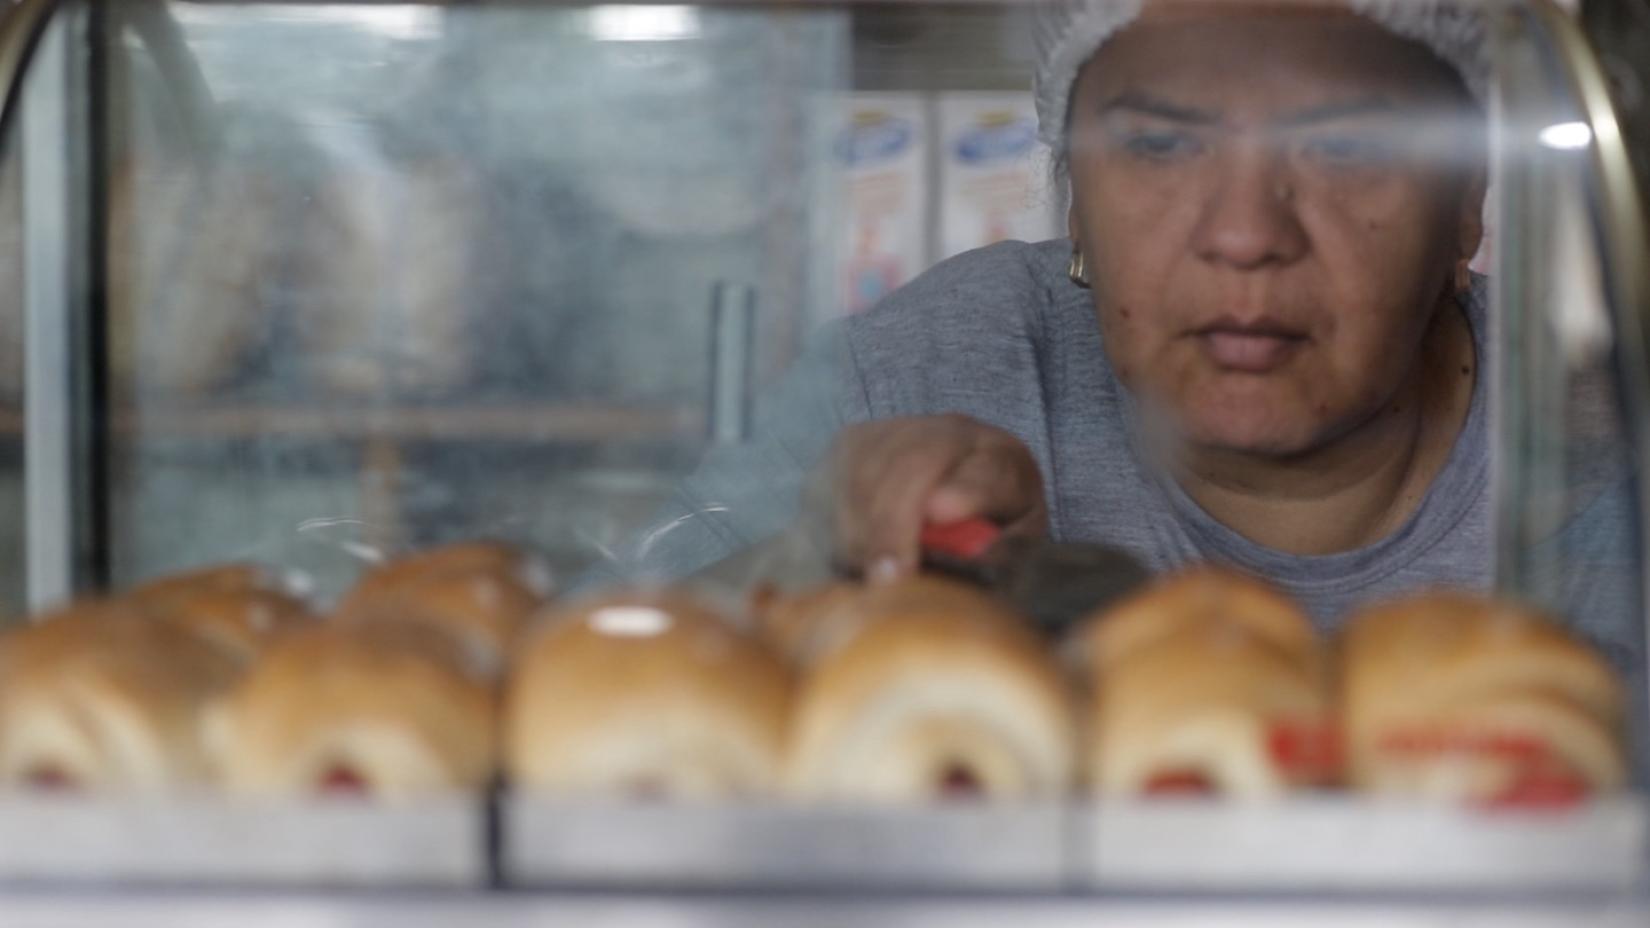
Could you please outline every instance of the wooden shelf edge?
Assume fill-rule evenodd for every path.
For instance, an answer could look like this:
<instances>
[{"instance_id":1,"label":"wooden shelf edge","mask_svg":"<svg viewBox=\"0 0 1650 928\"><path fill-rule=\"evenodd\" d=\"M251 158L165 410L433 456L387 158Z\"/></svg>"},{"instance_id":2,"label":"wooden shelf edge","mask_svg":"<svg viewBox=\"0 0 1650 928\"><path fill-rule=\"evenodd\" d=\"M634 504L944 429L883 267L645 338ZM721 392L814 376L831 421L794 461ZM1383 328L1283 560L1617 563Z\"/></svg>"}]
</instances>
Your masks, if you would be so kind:
<instances>
[{"instance_id":1,"label":"wooden shelf edge","mask_svg":"<svg viewBox=\"0 0 1650 928\"><path fill-rule=\"evenodd\" d=\"M658 438L700 434L705 419L702 411L590 404L557 404L553 405L413 406L382 408L233 405L120 410L113 415L117 434L199 438L235 438L263 436L345 440L383 439L409 441L478 440L535 442L557 440L598 441L631 438ZM0 409L0 435L21 435L25 424L21 411Z\"/></svg>"}]
</instances>

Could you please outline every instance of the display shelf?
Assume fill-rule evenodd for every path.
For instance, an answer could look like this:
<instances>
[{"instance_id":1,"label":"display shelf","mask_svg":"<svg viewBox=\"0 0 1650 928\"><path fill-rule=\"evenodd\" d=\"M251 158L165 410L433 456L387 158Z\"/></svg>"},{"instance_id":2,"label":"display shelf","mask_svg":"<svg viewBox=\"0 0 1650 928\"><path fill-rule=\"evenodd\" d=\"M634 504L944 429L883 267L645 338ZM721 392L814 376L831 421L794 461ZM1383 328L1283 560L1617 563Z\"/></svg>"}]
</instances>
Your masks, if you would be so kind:
<instances>
[{"instance_id":1,"label":"display shelf","mask_svg":"<svg viewBox=\"0 0 1650 928\"><path fill-rule=\"evenodd\" d=\"M797 886L984 888L1024 891L1076 888L1109 891L1483 892L1498 891L1635 893L1650 886L1650 818L1638 799L1617 799L1565 811L1494 812L1438 805L1312 797L1273 802L1161 801L1059 806L850 807L630 804L572 805L506 798L502 813L502 874L515 886L604 885L766 888Z\"/></svg>"},{"instance_id":2,"label":"display shelf","mask_svg":"<svg viewBox=\"0 0 1650 928\"><path fill-rule=\"evenodd\" d=\"M455 796L404 804L193 797L144 800L14 795L0 799L0 835L30 835L30 841L0 840L0 880L271 883L292 886L405 886L482 887L496 874L511 888L692 888L706 890L844 889L888 891L1106 892L1531 893L1640 895L1650 891L1650 812L1640 798L1612 799L1572 810L1510 813L1327 797L1250 804L1190 800L1027 805L831 806L760 803L571 802L504 796L489 827L482 797Z\"/></svg>"},{"instance_id":3,"label":"display shelf","mask_svg":"<svg viewBox=\"0 0 1650 928\"><path fill-rule=\"evenodd\" d=\"M1568 813L1508 816L1335 799L1248 805L1181 802L1055 806L813 807L765 805L572 804L506 798L490 818L503 832L489 833L480 801L458 798L409 806L202 799L137 802L64 798L23 801L13 796L0 808L0 925L253 925L375 926L568 924L630 926L973 926L1158 925L1377 926L1641 926L1650 922L1644 843L1646 809L1638 799L1611 801Z\"/></svg>"},{"instance_id":4,"label":"display shelf","mask_svg":"<svg viewBox=\"0 0 1650 928\"><path fill-rule=\"evenodd\" d=\"M216 797L145 799L7 796L0 800L0 880L12 883L217 883L347 887L422 886L469 888L485 886L488 876L484 804L479 797L458 796L419 800L416 804L367 804L351 801L234 800Z\"/></svg>"},{"instance_id":5,"label":"display shelf","mask_svg":"<svg viewBox=\"0 0 1650 928\"><path fill-rule=\"evenodd\" d=\"M1078 812L1079 882L1095 889L1159 890L1424 891L1638 892L1650 882L1650 836L1645 805L1637 799L1611 799L1568 810L1513 811L1324 797L1249 804L1198 800L1144 803L1106 803Z\"/></svg>"},{"instance_id":6,"label":"display shelf","mask_svg":"<svg viewBox=\"0 0 1650 928\"><path fill-rule=\"evenodd\" d=\"M328 893L249 890L71 892L60 888L0 886L0 924L73 928L117 924L125 928L264 928L434 928L568 925L583 928L785 928L791 926L846 928L1089 928L1099 925L1151 928L1338 928L1641 928L1650 921L1650 903L1617 898L1571 899L1552 903L1513 898L1456 901L1403 898L1320 899L1237 896L1219 898L961 894L911 895L672 893Z\"/></svg>"},{"instance_id":7,"label":"display shelf","mask_svg":"<svg viewBox=\"0 0 1650 928\"><path fill-rule=\"evenodd\" d=\"M502 874L514 886L597 885L648 885L746 887L809 886L987 888L1050 892L1068 883L1067 812L1057 805L948 805L920 808L889 806L836 807L714 804L695 805L639 804L572 805L518 798L503 801Z\"/></svg>"}]
</instances>

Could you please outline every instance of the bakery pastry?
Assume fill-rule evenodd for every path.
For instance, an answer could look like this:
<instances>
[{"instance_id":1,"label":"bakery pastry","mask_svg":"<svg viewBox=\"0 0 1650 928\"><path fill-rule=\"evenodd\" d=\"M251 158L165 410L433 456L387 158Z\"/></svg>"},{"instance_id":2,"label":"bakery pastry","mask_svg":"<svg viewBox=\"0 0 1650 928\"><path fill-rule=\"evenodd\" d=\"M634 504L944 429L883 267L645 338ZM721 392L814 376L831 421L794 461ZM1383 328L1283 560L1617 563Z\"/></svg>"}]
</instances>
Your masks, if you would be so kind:
<instances>
[{"instance_id":1,"label":"bakery pastry","mask_svg":"<svg viewBox=\"0 0 1650 928\"><path fill-rule=\"evenodd\" d=\"M762 795L774 790L779 776L791 694L791 676L783 661L757 638L739 630L702 602L682 593L658 592L610 596L578 604L550 616L526 647L509 680L505 732L508 776L516 787L537 791L698 798Z\"/></svg>"},{"instance_id":2,"label":"bakery pastry","mask_svg":"<svg viewBox=\"0 0 1650 928\"><path fill-rule=\"evenodd\" d=\"M200 736L202 716L209 704L233 682L238 668L231 657L192 633L111 603L81 603L37 625L10 633L0 645L0 783L58 789L150 793L182 789L204 783L210 775L210 758Z\"/></svg>"},{"instance_id":3,"label":"bakery pastry","mask_svg":"<svg viewBox=\"0 0 1650 928\"><path fill-rule=\"evenodd\" d=\"M1327 783L1336 775L1339 757L1330 720L1326 650L1301 608L1265 584L1224 569L1200 567L1164 579L1088 623L1077 635L1078 652L1091 677L1085 753L1091 786L1102 795L1193 793L1248 797L1274 795L1294 787Z\"/></svg>"},{"instance_id":4,"label":"bakery pastry","mask_svg":"<svg viewBox=\"0 0 1650 928\"><path fill-rule=\"evenodd\" d=\"M751 596L750 610L762 635L787 658L804 667L811 666L843 645L863 624L879 616L917 610L980 613L1000 618L1007 605L976 587L929 575L917 575L893 584L868 585L844 580L793 592L781 592L770 587L757 589Z\"/></svg>"},{"instance_id":5,"label":"bakery pastry","mask_svg":"<svg viewBox=\"0 0 1650 928\"><path fill-rule=\"evenodd\" d=\"M338 621L349 623L363 620L422 623L456 637L469 650L474 661L498 670L505 665L514 639L545 602L552 589L548 569L539 558L511 546L492 542L465 542L431 549L389 562L367 573L339 604L336 613Z\"/></svg>"},{"instance_id":6,"label":"bakery pastry","mask_svg":"<svg viewBox=\"0 0 1650 928\"><path fill-rule=\"evenodd\" d=\"M468 671L467 658L449 637L415 624L363 622L352 625L320 625L289 635L274 643L213 715L211 737L221 759L223 784L232 791L257 794L332 793L392 798L483 787L494 771L495 701L492 684Z\"/></svg>"},{"instance_id":7,"label":"bakery pastry","mask_svg":"<svg viewBox=\"0 0 1650 928\"><path fill-rule=\"evenodd\" d=\"M302 594L307 583L301 575L294 572L281 572L262 565L248 562L228 562L167 574L131 587L124 595L139 598L166 597L177 594L207 590L223 592L239 592L255 590L281 593L296 598Z\"/></svg>"},{"instance_id":8,"label":"bakery pastry","mask_svg":"<svg viewBox=\"0 0 1650 928\"><path fill-rule=\"evenodd\" d=\"M1438 591L1368 608L1349 623L1343 639L1342 702L1352 784L1367 791L1500 804L1566 802L1621 787L1627 775L1622 739L1625 699L1619 678L1597 654L1545 616L1515 604L1464 593Z\"/></svg>"},{"instance_id":9,"label":"bakery pastry","mask_svg":"<svg viewBox=\"0 0 1650 928\"><path fill-rule=\"evenodd\" d=\"M244 665L248 663L276 636L303 627L315 620L306 602L289 592L290 585L273 573L252 565L233 564L164 577L136 587L120 598L123 602L159 621L172 623L199 636Z\"/></svg>"},{"instance_id":10,"label":"bakery pastry","mask_svg":"<svg viewBox=\"0 0 1650 928\"><path fill-rule=\"evenodd\" d=\"M1099 676L1137 650L1192 628L1231 627L1242 629L1257 641L1300 663L1308 672L1320 672L1325 653L1319 636L1298 605L1272 586L1227 568L1202 564L1160 577L1148 586L1080 625L1077 644L1086 671Z\"/></svg>"},{"instance_id":11,"label":"bakery pastry","mask_svg":"<svg viewBox=\"0 0 1650 928\"><path fill-rule=\"evenodd\" d=\"M847 606L853 626L840 643L817 656L799 697L788 764L788 785L799 796L812 799L916 801L948 797L1026 798L1059 795L1072 783L1075 767L1073 704L1066 680L1033 631L995 599L966 586L929 577L866 588L857 601Z\"/></svg>"}]
</instances>

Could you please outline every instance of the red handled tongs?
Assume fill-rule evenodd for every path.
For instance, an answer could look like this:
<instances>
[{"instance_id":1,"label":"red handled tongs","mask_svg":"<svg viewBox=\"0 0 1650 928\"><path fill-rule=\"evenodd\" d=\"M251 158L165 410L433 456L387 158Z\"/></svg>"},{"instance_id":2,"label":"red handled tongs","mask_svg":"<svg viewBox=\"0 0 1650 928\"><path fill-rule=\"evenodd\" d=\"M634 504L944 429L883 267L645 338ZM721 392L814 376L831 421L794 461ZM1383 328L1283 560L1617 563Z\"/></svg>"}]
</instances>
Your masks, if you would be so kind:
<instances>
[{"instance_id":1,"label":"red handled tongs","mask_svg":"<svg viewBox=\"0 0 1650 928\"><path fill-rule=\"evenodd\" d=\"M919 536L924 569L980 585L1003 597L1049 634L1058 634L1073 623L1106 606L1142 585L1149 577L1148 571L1132 556L1118 548L1094 543L1058 542L1004 535L1000 527L985 518L973 518L951 523L926 525Z\"/></svg>"}]
</instances>

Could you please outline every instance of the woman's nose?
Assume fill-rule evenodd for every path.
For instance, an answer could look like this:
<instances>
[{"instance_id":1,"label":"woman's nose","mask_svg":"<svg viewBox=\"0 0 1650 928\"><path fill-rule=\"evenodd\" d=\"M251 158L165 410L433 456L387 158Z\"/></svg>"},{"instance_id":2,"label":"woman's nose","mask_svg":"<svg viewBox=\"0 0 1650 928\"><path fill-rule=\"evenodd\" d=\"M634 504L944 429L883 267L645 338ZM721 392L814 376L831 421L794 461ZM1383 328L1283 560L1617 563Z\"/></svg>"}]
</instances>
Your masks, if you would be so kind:
<instances>
[{"instance_id":1,"label":"woman's nose","mask_svg":"<svg viewBox=\"0 0 1650 928\"><path fill-rule=\"evenodd\" d=\"M1281 156L1262 143L1237 146L1210 166L1216 174L1201 215L1193 244L1200 259L1236 269L1248 270L1291 263L1306 253L1308 240L1297 213L1296 195Z\"/></svg>"}]
</instances>

